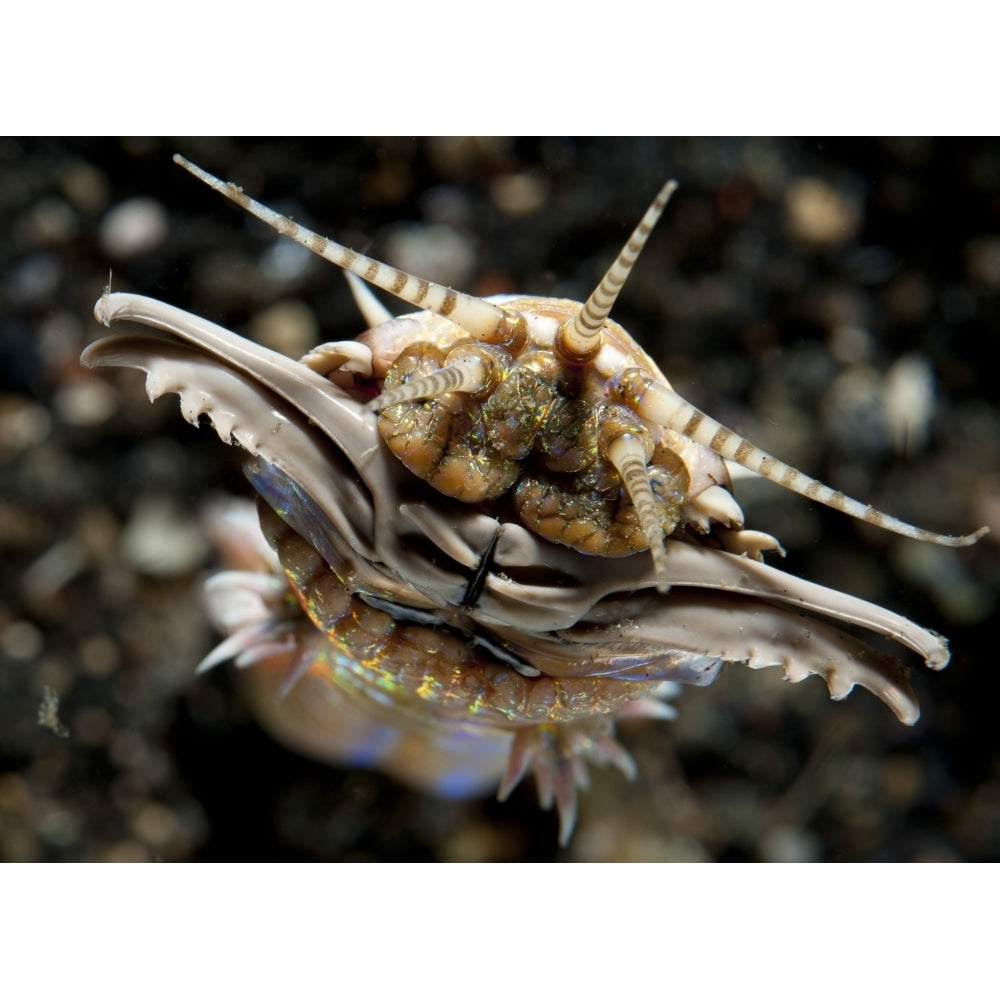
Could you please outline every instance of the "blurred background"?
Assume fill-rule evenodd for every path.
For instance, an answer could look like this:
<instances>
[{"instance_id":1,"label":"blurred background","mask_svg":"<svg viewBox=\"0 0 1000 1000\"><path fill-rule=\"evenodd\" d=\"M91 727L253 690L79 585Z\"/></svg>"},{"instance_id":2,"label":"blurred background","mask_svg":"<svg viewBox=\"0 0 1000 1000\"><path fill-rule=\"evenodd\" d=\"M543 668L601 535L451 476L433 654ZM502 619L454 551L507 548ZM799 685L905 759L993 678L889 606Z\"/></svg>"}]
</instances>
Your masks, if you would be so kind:
<instances>
[{"instance_id":1,"label":"blurred background","mask_svg":"<svg viewBox=\"0 0 1000 1000\"><path fill-rule=\"evenodd\" d=\"M1000 335L1000 142L912 140L584 140L550 138L413 140L0 140L0 857L4 860L1000 860L1000 787L995 620L1000 579L1000 434L996 366ZM420 275L478 294L527 292L581 300L590 292L666 176L682 185L613 312L688 399L763 447L847 493L928 528L961 534L987 522L995 531L972 550L939 549L880 532L759 481L738 487L750 526L776 534L789 552L781 568L887 606L950 637L954 660L942 675L912 664L923 718L909 729L864 690L834 704L818 678L789 686L776 671L729 667L713 688L684 690L676 723L631 722L621 734L640 766L636 782L597 770L569 848L557 849L555 816L539 811L530 781L505 804L430 800L376 774L315 765L273 743L248 714L230 666L196 678L192 669L217 640L201 611L200 584L214 564L199 521L203 504L219 493L249 495L236 450L181 420L174 396L149 405L139 372L82 370L79 351L102 333L91 313L105 285L158 297L297 357L316 341L353 337L362 327L337 269L280 239L171 163L177 151L308 226Z\"/></svg>"}]
</instances>

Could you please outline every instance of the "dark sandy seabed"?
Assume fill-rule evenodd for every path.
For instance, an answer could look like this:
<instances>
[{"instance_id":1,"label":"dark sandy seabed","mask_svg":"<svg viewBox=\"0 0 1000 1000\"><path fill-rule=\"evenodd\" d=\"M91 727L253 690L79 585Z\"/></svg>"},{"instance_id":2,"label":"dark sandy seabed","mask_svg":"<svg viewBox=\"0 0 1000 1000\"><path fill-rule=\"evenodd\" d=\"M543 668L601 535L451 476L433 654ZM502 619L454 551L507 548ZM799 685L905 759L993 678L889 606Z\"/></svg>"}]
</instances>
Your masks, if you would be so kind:
<instances>
[{"instance_id":1,"label":"dark sandy seabed","mask_svg":"<svg viewBox=\"0 0 1000 1000\"><path fill-rule=\"evenodd\" d=\"M0 852L2 860L997 860L1000 855L1000 765L996 668L1000 459L996 358L1000 341L1000 146L997 142L693 140L24 141L0 142ZM170 162L177 150L323 233L465 290L585 297L667 175L682 185L614 313L691 401L778 455L845 491L923 526L960 533L991 522L995 533L970 551L911 544L759 483L740 492L750 526L777 534L789 551L783 568L890 607L951 638L954 662L940 675L914 664L912 679L924 712L916 728L904 727L866 691L834 704L819 679L789 686L776 670L727 669L715 687L683 691L678 721L621 727L641 772L635 782L597 770L569 849L557 849L555 816L538 810L530 781L506 804L431 800L376 774L318 766L276 745L249 716L230 667L195 678L193 667L216 640L200 608L199 584L213 564L197 519L204 500L221 492L248 494L236 450L181 420L174 396L149 406L138 373L83 371L79 351L101 333L91 313L112 268L114 287L158 297L298 356L313 340L350 338L362 329L345 285L332 266L297 255ZM885 420L885 398L894 377L933 369L934 404L902 444Z\"/></svg>"}]
</instances>

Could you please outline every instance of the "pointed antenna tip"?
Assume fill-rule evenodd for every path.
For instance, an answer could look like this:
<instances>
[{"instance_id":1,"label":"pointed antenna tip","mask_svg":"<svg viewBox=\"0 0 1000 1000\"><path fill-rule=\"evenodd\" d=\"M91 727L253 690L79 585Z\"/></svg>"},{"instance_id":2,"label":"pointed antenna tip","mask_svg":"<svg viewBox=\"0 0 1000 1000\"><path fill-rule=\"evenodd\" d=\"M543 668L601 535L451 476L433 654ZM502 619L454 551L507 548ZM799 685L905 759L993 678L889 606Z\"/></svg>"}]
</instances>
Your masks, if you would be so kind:
<instances>
[{"instance_id":1,"label":"pointed antenna tip","mask_svg":"<svg viewBox=\"0 0 1000 1000\"><path fill-rule=\"evenodd\" d=\"M181 167L196 177L202 177L205 172L194 163L178 153L175 153L172 158L173 163Z\"/></svg>"},{"instance_id":2,"label":"pointed antenna tip","mask_svg":"<svg viewBox=\"0 0 1000 1000\"><path fill-rule=\"evenodd\" d=\"M991 532L991 527L983 526L973 532L962 536L940 535L930 532L923 533L923 538L919 534L911 537L953 547L966 547L974 545L983 537Z\"/></svg>"},{"instance_id":3,"label":"pointed antenna tip","mask_svg":"<svg viewBox=\"0 0 1000 1000\"><path fill-rule=\"evenodd\" d=\"M675 179L669 179L661 188L654 202L654 207L658 212L662 212L680 185Z\"/></svg>"},{"instance_id":4,"label":"pointed antenna tip","mask_svg":"<svg viewBox=\"0 0 1000 1000\"><path fill-rule=\"evenodd\" d=\"M209 174L193 162L187 159L177 152L172 157L173 162L182 168L194 177L211 186L215 186L221 184L215 177Z\"/></svg>"},{"instance_id":5,"label":"pointed antenna tip","mask_svg":"<svg viewBox=\"0 0 1000 1000\"><path fill-rule=\"evenodd\" d=\"M987 525L984 525L969 535L964 538L968 540L963 540L963 544L968 545L975 544L980 539L991 532L991 527Z\"/></svg>"}]
</instances>

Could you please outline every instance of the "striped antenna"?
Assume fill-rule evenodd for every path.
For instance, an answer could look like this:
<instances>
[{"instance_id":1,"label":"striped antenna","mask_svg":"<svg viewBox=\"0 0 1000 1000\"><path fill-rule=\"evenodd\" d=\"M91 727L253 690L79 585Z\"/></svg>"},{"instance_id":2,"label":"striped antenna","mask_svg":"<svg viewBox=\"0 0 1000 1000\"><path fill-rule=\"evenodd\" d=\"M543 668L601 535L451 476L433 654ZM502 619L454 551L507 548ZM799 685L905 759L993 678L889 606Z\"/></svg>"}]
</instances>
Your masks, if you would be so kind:
<instances>
[{"instance_id":1,"label":"striped antenna","mask_svg":"<svg viewBox=\"0 0 1000 1000\"><path fill-rule=\"evenodd\" d=\"M878 527L910 538L942 545L960 547L973 544L990 531L986 526L964 536L945 535L919 528L845 495L782 462L699 410L671 389L636 368L623 375L622 384L631 408L643 418L680 433L724 458L743 466L796 493Z\"/></svg>"},{"instance_id":2,"label":"striped antenna","mask_svg":"<svg viewBox=\"0 0 1000 1000\"><path fill-rule=\"evenodd\" d=\"M571 319L565 321L558 332L555 343L556 352L570 362L581 363L595 356L601 347L603 325L648 238L677 187L677 182L671 179L662 188L645 213L616 259L578 313Z\"/></svg>"},{"instance_id":3,"label":"striped antenna","mask_svg":"<svg viewBox=\"0 0 1000 1000\"><path fill-rule=\"evenodd\" d=\"M648 456L641 440L632 434L624 433L613 438L607 446L607 458L618 472L634 507L641 526L645 534L655 569L658 589L665 593L669 588L669 578L666 552L664 546L664 531L656 512L656 503L647 466Z\"/></svg>"},{"instance_id":4,"label":"striped antenna","mask_svg":"<svg viewBox=\"0 0 1000 1000\"><path fill-rule=\"evenodd\" d=\"M415 378L396 387L385 391L366 404L366 409L378 412L403 402L428 399L450 392L478 392L488 383L491 373L489 365L478 353L465 353L453 362L424 376Z\"/></svg>"},{"instance_id":5,"label":"striped antenna","mask_svg":"<svg viewBox=\"0 0 1000 1000\"><path fill-rule=\"evenodd\" d=\"M177 154L173 158L175 163L283 235L287 236L323 258L417 307L447 318L459 325L476 339L491 342L503 341L502 331L513 321L508 311L484 300L414 276L373 259L317 234L249 197L237 185L223 181Z\"/></svg>"}]
</instances>

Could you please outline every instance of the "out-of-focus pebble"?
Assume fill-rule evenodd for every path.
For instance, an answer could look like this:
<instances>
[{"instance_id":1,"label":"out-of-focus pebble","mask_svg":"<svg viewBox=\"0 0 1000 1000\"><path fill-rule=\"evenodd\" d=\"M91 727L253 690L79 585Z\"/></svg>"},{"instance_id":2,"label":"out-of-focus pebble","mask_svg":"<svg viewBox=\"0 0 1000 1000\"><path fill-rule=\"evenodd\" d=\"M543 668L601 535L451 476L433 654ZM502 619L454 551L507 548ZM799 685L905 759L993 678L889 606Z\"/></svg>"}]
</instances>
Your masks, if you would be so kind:
<instances>
[{"instance_id":1,"label":"out-of-focus pebble","mask_svg":"<svg viewBox=\"0 0 1000 1000\"><path fill-rule=\"evenodd\" d=\"M0 634L0 649L7 656L15 660L28 661L37 658L42 650L44 642L42 634L38 628L29 622L20 620L11 622L5 626Z\"/></svg>"},{"instance_id":2,"label":"out-of-focus pebble","mask_svg":"<svg viewBox=\"0 0 1000 1000\"><path fill-rule=\"evenodd\" d=\"M51 546L28 567L21 578L21 587L30 601L43 601L55 594L79 573L86 564L86 549L77 538L64 538Z\"/></svg>"},{"instance_id":3,"label":"out-of-focus pebble","mask_svg":"<svg viewBox=\"0 0 1000 1000\"><path fill-rule=\"evenodd\" d=\"M894 363L887 373L884 386L883 405L886 422L895 450L899 453L909 455L917 453L924 448L928 440L930 423L933 416L935 404L934 378L930 365L922 355L911 353L904 356Z\"/></svg>"},{"instance_id":4,"label":"out-of-focus pebble","mask_svg":"<svg viewBox=\"0 0 1000 1000\"><path fill-rule=\"evenodd\" d=\"M924 322L933 303L932 284L925 275L912 271L908 271L901 274L890 283L885 291L885 303L892 316L899 322L908 323L919 323Z\"/></svg>"},{"instance_id":5,"label":"out-of-focus pebble","mask_svg":"<svg viewBox=\"0 0 1000 1000\"><path fill-rule=\"evenodd\" d=\"M161 246L167 237L168 229L167 213L160 203L148 197L136 197L120 203L110 210L102 222L99 231L99 239L102 250L114 258L123 259L149 253Z\"/></svg>"},{"instance_id":6,"label":"out-of-focus pebble","mask_svg":"<svg viewBox=\"0 0 1000 1000\"><path fill-rule=\"evenodd\" d=\"M256 314L251 322L248 333L252 339L269 348L290 357L299 358L308 352L318 341L318 326L313 311L298 299L278 302Z\"/></svg>"},{"instance_id":7,"label":"out-of-focus pebble","mask_svg":"<svg viewBox=\"0 0 1000 1000\"><path fill-rule=\"evenodd\" d=\"M49 436L52 421L49 411L41 405L18 396L2 396L0 400L0 457L5 453L23 450L39 444Z\"/></svg>"},{"instance_id":8,"label":"out-of-focus pebble","mask_svg":"<svg viewBox=\"0 0 1000 1000\"><path fill-rule=\"evenodd\" d=\"M47 302L53 297L63 275L63 269L59 260L52 254L39 252L24 257L10 267L3 281L3 286L9 298L15 305L32 306Z\"/></svg>"},{"instance_id":9,"label":"out-of-focus pebble","mask_svg":"<svg viewBox=\"0 0 1000 1000\"><path fill-rule=\"evenodd\" d=\"M21 229L21 238L31 246L56 246L70 242L78 233L78 217L64 199L56 196L50 196L39 201L24 220Z\"/></svg>"},{"instance_id":10,"label":"out-of-focus pebble","mask_svg":"<svg viewBox=\"0 0 1000 1000\"><path fill-rule=\"evenodd\" d=\"M109 419L116 413L118 406L118 399L112 386L105 381L95 378L82 378L66 384L56 391L53 398L53 408L60 419L72 426L83 427L93 427Z\"/></svg>"},{"instance_id":11,"label":"out-of-focus pebble","mask_svg":"<svg viewBox=\"0 0 1000 1000\"><path fill-rule=\"evenodd\" d=\"M142 844L135 841L123 841L103 849L97 860L109 863L145 863L152 860L149 850Z\"/></svg>"},{"instance_id":12,"label":"out-of-focus pebble","mask_svg":"<svg viewBox=\"0 0 1000 1000\"><path fill-rule=\"evenodd\" d=\"M544 176L526 173L502 175L491 182L490 193L495 204L508 215L528 215L539 210L548 196L549 186Z\"/></svg>"},{"instance_id":13,"label":"out-of-focus pebble","mask_svg":"<svg viewBox=\"0 0 1000 1000\"><path fill-rule=\"evenodd\" d=\"M172 811L161 803L151 801L142 807L133 819L132 826L133 830L138 837L155 849L163 848L178 831L179 827L178 819Z\"/></svg>"},{"instance_id":14,"label":"out-of-focus pebble","mask_svg":"<svg viewBox=\"0 0 1000 1000\"><path fill-rule=\"evenodd\" d=\"M109 187L105 174L93 165L83 160L69 160L63 167L60 173L60 188L65 195L78 210L90 213L102 210L107 203L109 195Z\"/></svg>"},{"instance_id":15,"label":"out-of-focus pebble","mask_svg":"<svg viewBox=\"0 0 1000 1000\"><path fill-rule=\"evenodd\" d=\"M978 785L962 805L955 825L956 833L963 848L973 855L996 860L997 846L1000 842L1000 779L993 778Z\"/></svg>"},{"instance_id":16,"label":"out-of-focus pebble","mask_svg":"<svg viewBox=\"0 0 1000 1000\"><path fill-rule=\"evenodd\" d=\"M823 249L847 242L855 237L861 222L861 205L858 199L836 188L820 178L808 177L792 183L785 196L786 219L789 235L817 249Z\"/></svg>"},{"instance_id":17,"label":"out-of-focus pebble","mask_svg":"<svg viewBox=\"0 0 1000 1000\"><path fill-rule=\"evenodd\" d=\"M966 262L969 273L973 280L988 290L995 291L1000 288L1000 235L990 235L971 240L965 247Z\"/></svg>"},{"instance_id":18,"label":"out-of-focus pebble","mask_svg":"<svg viewBox=\"0 0 1000 1000\"><path fill-rule=\"evenodd\" d=\"M80 353L85 343L84 317L66 309L55 309L48 312L40 320L35 328L36 340L39 352L45 365L53 372L78 371Z\"/></svg>"},{"instance_id":19,"label":"out-of-focus pebble","mask_svg":"<svg viewBox=\"0 0 1000 1000\"><path fill-rule=\"evenodd\" d=\"M475 225L474 209L469 197L463 188L450 184L441 184L430 189L419 199L423 217L430 223L447 225L459 229L471 227Z\"/></svg>"},{"instance_id":20,"label":"out-of-focus pebble","mask_svg":"<svg viewBox=\"0 0 1000 1000\"><path fill-rule=\"evenodd\" d=\"M442 849L442 860L453 863L479 863L490 861L515 860L520 846L515 837L512 841L509 830L483 823L468 823L459 827L457 831L444 842Z\"/></svg>"},{"instance_id":21,"label":"out-of-focus pebble","mask_svg":"<svg viewBox=\"0 0 1000 1000\"><path fill-rule=\"evenodd\" d=\"M87 674L97 677L106 677L116 669L120 661L120 652L118 646L108 635L93 635L85 638L80 642L79 655L82 667Z\"/></svg>"},{"instance_id":22,"label":"out-of-focus pebble","mask_svg":"<svg viewBox=\"0 0 1000 1000\"><path fill-rule=\"evenodd\" d=\"M885 793L890 800L900 806L906 806L916 801L923 788L924 778L920 763L915 757L905 754L897 754L886 762L884 773L884 781Z\"/></svg>"},{"instance_id":23,"label":"out-of-focus pebble","mask_svg":"<svg viewBox=\"0 0 1000 1000\"><path fill-rule=\"evenodd\" d=\"M262 253L260 259L260 269L263 274L277 284L292 282L302 278L317 262L316 256L308 249L288 239L275 239Z\"/></svg>"},{"instance_id":24,"label":"out-of-focus pebble","mask_svg":"<svg viewBox=\"0 0 1000 1000\"><path fill-rule=\"evenodd\" d=\"M43 840L54 846L63 847L71 845L79 836L81 821L80 817L76 812L52 802L45 801L40 804L40 815L36 828Z\"/></svg>"},{"instance_id":25,"label":"out-of-focus pebble","mask_svg":"<svg viewBox=\"0 0 1000 1000\"><path fill-rule=\"evenodd\" d=\"M836 377L823 398L823 417L827 432L846 453L860 449L877 453L883 450L887 441L883 407L884 381L880 374L867 366L857 365L846 369Z\"/></svg>"},{"instance_id":26,"label":"out-of-focus pebble","mask_svg":"<svg viewBox=\"0 0 1000 1000\"><path fill-rule=\"evenodd\" d=\"M168 577L191 571L201 564L208 554L208 547L195 516L182 511L171 499L157 495L144 495L137 500L124 530L121 542L123 554L128 563L140 572L159 577Z\"/></svg>"},{"instance_id":27,"label":"out-of-focus pebble","mask_svg":"<svg viewBox=\"0 0 1000 1000\"><path fill-rule=\"evenodd\" d=\"M85 745L94 746L100 746L107 742L114 728L114 720L109 711L101 706L85 706L76 712L73 718L73 729L75 737Z\"/></svg>"},{"instance_id":28,"label":"out-of-focus pebble","mask_svg":"<svg viewBox=\"0 0 1000 1000\"><path fill-rule=\"evenodd\" d=\"M768 831L762 838L760 844L761 861L770 862L789 862L804 863L819 860L819 846L815 837L807 832L797 828L781 826Z\"/></svg>"},{"instance_id":29,"label":"out-of-focus pebble","mask_svg":"<svg viewBox=\"0 0 1000 1000\"><path fill-rule=\"evenodd\" d=\"M420 274L424 278L461 289L468 283L475 258L474 248L470 240L452 227L439 224L426 225L418 224L394 226L385 242L385 257L392 265L408 272Z\"/></svg>"},{"instance_id":30,"label":"out-of-focus pebble","mask_svg":"<svg viewBox=\"0 0 1000 1000\"><path fill-rule=\"evenodd\" d=\"M501 137L452 136L454 137L438 137L428 140L427 153L438 172L449 179L461 179L484 163L493 162L506 156L511 146L511 139Z\"/></svg>"}]
</instances>

